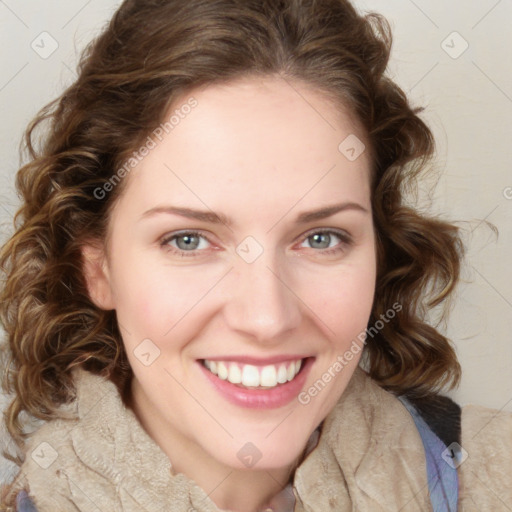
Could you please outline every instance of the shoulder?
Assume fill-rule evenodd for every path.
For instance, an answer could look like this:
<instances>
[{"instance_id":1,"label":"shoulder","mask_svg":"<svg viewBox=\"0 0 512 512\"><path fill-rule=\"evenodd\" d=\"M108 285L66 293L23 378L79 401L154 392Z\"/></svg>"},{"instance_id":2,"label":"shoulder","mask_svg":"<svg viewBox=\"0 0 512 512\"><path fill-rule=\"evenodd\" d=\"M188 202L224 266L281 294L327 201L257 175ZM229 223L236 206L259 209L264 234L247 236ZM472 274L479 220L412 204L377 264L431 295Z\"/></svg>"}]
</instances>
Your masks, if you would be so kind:
<instances>
[{"instance_id":1,"label":"shoulder","mask_svg":"<svg viewBox=\"0 0 512 512\"><path fill-rule=\"evenodd\" d=\"M59 496L64 495L67 491L66 481L58 476L59 463L68 459L73 460L74 455L67 439L66 433L69 428L69 423L60 419L53 419L45 423L32 433L26 442L25 451L25 459L21 466L10 487L6 498L10 508L6 509L10 512L37 512L36 504L44 510L63 510L62 504L59 500ZM40 502L42 496L48 495L48 501Z\"/></svg>"},{"instance_id":2,"label":"shoulder","mask_svg":"<svg viewBox=\"0 0 512 512\"><path fill-rule=\"evenodd\" d=\"M108 379L83 372L76 377L76 399L69 406L69 417L52 419L40 426L26 441L25 456L20 473L23 480L15 490L27 489L38 510L85 510L89 508L89 498L104 504L103 510L120 510L127 504L134 493L146 503L170 500L173 495L159 492L160 488L170 489L171 483L170 461L168 457L144 430L131 409L125 407L115 384ZM177 488L183 484L180 478L173 485Z\"/></svg>"},{"instance_id":3,"label":"shoulder","mask_svg":"<svg viewBox=\"0 0 512 512\"><path fill-rule=\"evenodd\" d=\"M66 469L68 465L76 465L77 456L73 440L75 431L79 434L80 420L91 408L91 399L82 401L76 395L71 402L61 405L59 409L59 415L47 421L43 422L27 436L24 449L24 459L18 473L9 485L5 498L9 506L9 511L33 512L37 510L36 505L41 508L55 510L63 509L62 496L69 494L69 484L60 469ZM83 388L83 380L89 385L85 388L91 390L92 399L96 399L95 394L102 388L90 384L97 384L95 375L90 377L84 371L74 372L74 382L80 384L77 391ZM86 412L82 411L87 406ZM85 394L82 389L81 394Z\"/></svg>"},{"instance_id":4,"label":"shoulder","mask_svg":"<svg viewBox=\"0 0 512 512\"><path fill-rule=\"evenodd\" d=\"M478 510L500 510L504 503L512 503L512 413L473 405L468 405L462 408L461 420L462 424L462 434L461 438L462 456L459 469L459 476L461 500L469 506L478 507Z\"/></svg>"}]
</instances>

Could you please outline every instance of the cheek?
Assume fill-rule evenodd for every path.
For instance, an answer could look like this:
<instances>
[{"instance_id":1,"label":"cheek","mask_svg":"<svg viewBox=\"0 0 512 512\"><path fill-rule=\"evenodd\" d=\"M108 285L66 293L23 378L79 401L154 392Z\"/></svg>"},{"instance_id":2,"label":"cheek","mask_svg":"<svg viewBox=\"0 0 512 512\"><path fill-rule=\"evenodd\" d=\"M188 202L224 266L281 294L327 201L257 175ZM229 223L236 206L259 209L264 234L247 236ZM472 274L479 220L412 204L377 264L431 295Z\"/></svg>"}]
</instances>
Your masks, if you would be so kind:
<instances>
[{"instance_id":1,"label":"cheek","mask_svg":"<svg viewBox=\"0 0 512 512\"><path fill-rule=\"evenodd\" d=\"M113 280L116 298L116 312L120 323L125 325L127 330L133 333L137 338L146 337L157 340L162 340L169 331L188 317L194 316L197 312L195 308L202 300L218 279L218 275L212 275L204 270L157 265L153 262L144 262L143 258L128 258L118 262Z\"/></svg>"},{"instance_id":2,"label":"cheek","mask_svg":"<svg viewBox=\"0 0 512 512\"><path fill-rule=\"evenodd\" d=\"M366 329L374 298L376 276L372 258L370 258L367 265L356 268L344 268L335 273L326 273L323 278L317 275L314 281L315 285L310 294L308 301L311 308L324 324L326 336L340 344L344 344L351 339Z\"/></svg>"}]
</instances>

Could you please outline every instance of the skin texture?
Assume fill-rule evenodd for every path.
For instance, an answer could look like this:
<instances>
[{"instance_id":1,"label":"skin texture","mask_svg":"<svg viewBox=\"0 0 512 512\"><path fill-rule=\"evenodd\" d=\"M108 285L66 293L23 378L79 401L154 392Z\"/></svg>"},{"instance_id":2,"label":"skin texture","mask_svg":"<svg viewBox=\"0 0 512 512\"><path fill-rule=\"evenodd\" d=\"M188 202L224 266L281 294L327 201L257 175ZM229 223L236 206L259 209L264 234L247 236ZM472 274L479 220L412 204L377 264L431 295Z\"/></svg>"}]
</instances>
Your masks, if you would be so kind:
<instances>
[{"instance_id":1,"label":"skin texture","mask_svg":"<svg viewBox=\"0 0 512 512\"><path fill-rule=\"evenodd\" d=\"M115 309L134 376L132 384L132 406L143 427L169 457L176 473L183 472L199 484L219 507L244 512L254 512L287 484L311 434L340 398L358 363L360 352L305 406L295 399L285 406L272 409L249 409L232 404L216 391L203 374L198 359L231 355L261 358L301 354L316 357L303 390L313 386L367 326L374 294L376 273L375 236L371 213L368 150L351 162L337 147L351 133L364 140L363 132L346 110L336 107L320 93L303 84L270 78L250 78L196 90L173 105L173 110L193 96L198 104L135 168L112 214L106 251L92 245L84 247L86 276L91 297L100 308ZM232 219L231 226L160 213L140 218L149 209L169 205L218 212ZM367 210L347 209L327 218L296 224L298 214L343 202L355 202ZM200 230L205 237L190 250L182 238L161 243L163 239L179 230ZM235 250L250 235L264 251L250 264ZM161 352L148 367L136 355L139 344L146 339ZM249 442L256 446L262 458L249 469L236 454ZM342 230L353 238L348 245L334 233L325 235L327 229ZM310 235L325 233L318 243ZM326 247L340 250L326 255Z\"/></svg>"}]
</instances>

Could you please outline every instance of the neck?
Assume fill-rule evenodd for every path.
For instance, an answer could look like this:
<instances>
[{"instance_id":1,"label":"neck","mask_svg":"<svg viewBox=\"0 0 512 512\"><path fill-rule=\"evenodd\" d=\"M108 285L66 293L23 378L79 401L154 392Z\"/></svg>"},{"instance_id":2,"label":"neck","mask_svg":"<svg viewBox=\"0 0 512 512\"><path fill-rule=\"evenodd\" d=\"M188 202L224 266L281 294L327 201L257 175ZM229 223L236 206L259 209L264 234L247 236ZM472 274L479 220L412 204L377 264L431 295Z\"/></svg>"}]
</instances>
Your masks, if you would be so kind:
<instances>
[{"instance_id":1,"label":"neck","mask_svg":"<svg viewBox=\"0 0 512 512\"><path fill-rule=\"evenodd\" d=\"M288 483L292 472L292 468L286 468L263 470L238 470L221 465L214 461L209 460L210 464L202 466L201 471L197 471L197 466L191 467L185 453L181 453L182 460L180 464L173 467L175 473L183 473L195 481L209 496L218 508L235 512L260 512L275 496L281 492Z\"/></svg>"},{"instance_id":2,"label":"neck","mask_svg":"<svg viewBox=\"0 0 512 512\"><path fill-rule=\"evenodd\" d=\"M239 469L224 464L212 457L193 441L167 424L161 424L158 415L148 417L138 406L132 395L127 401L127 405L132 409L141 424L148 434L169 458L172 465L172 473L176 475L181 473L185 475L202 489L220 510L232 512L260 512L265 509L269 502L288 485L296 467L300 457L290 465L282 468L261 469ZM276 508L274 512L281 512L281 508Z\"/></svg>"}]
</instances>

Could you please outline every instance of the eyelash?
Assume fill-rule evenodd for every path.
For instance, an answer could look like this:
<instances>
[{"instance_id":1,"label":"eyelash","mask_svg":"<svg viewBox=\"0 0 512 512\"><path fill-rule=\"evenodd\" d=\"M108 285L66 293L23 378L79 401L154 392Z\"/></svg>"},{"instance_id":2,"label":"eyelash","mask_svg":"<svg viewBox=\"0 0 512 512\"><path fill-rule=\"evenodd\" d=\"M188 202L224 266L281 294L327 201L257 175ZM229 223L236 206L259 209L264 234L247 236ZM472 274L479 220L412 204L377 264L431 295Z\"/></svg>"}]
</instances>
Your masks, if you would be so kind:
<instances>
[{"instance_id":1,"label":"eyelash","mask_svg":"<svg viewBox=\"0 0 512 512\"><path fill-rule=\"evenodd\" d=\"M332 248L320 249L316 251L324 255L331 255L339 253L347 247L351 246L353 242L352 237L347 233L343 231L334 229L319 229L306 233L302 238L301 243L316 234L335 234L341 241L339 245ZM212 242L202 232L193 230L189 231L183 231L171 234L161 239L160 246L166 248L173 253L185 257L198 257L200 252L204 251L197 249L189 251L184 251L168 245L172 240L188 235L203 238L211 244Z\"/></svg>"}]
</instances>

